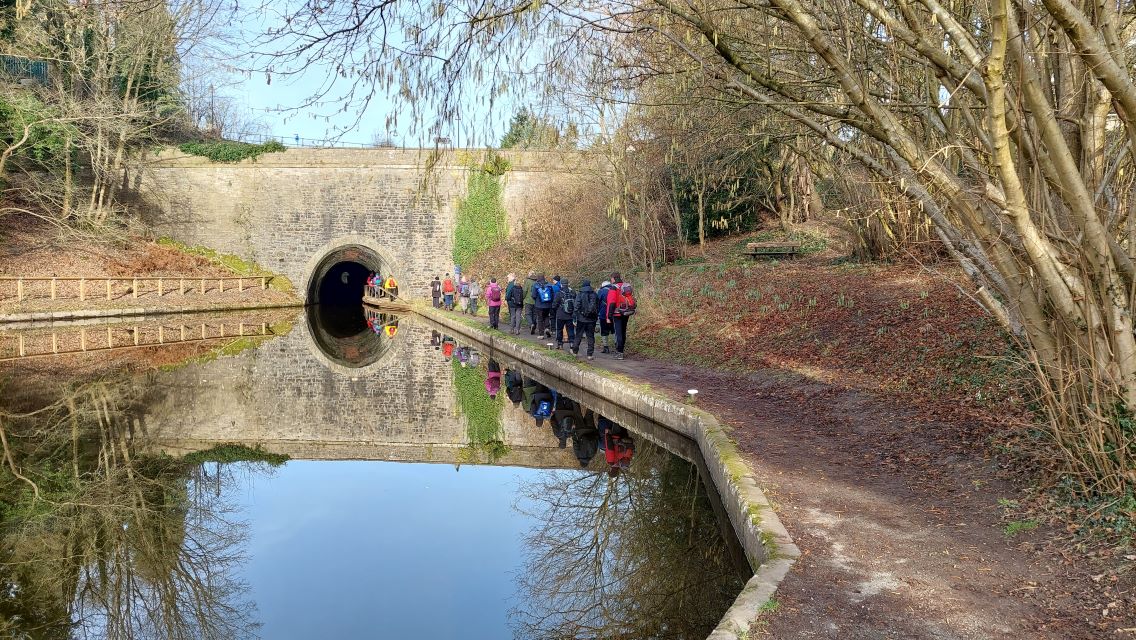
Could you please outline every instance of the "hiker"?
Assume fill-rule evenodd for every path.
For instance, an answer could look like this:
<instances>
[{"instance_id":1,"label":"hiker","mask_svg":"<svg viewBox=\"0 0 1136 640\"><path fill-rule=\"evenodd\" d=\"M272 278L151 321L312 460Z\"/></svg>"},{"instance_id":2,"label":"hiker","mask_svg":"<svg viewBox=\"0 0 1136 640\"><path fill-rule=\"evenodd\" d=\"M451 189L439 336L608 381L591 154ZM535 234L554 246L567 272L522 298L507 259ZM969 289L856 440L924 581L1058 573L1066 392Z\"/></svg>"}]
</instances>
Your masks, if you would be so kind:
<instances>
[{"instance_id":1,"label":"hiker","mask_svg":"<svg viewBox=\"0 0 1136 640\"><path fill-rule=\"evenodd\" d=\"M533 396L530 414L535 420L537 427L542 427L545 420L552 417L557 401L557 392L539 384Z\"/></svg>"},{"instance_id":2,"label":"hiker","mask_svg":"<svg viewBox=\"0 0 1136 640\"><path fill-rule=\"evenodd\" d=\"M454 349L456 345L455 341L451 336L446 336L443 338L442 349L442 353L445 359L448 360L452 358Z\"/></svg>"},{"instance_id":3,"label":"hiker","mask_svg":"<svg viewBox=\"0 0 1136 640\"><path fill-rule=\"evenodd\" d=\"M459 291L460 305L460 311L463 313L468 313L469 307L469 282L467 277L463 276L460 281Z\"/></svg>"},{"instance_id":4,"label":"hiker","mask_svg":"<svg viewBox=\"0 0 1136 640\"><path fill-rule=\"evenodd\" d=\"M482 291L477 278L476 277L471 280L469 287L469 313L476 316L477 312L478 302L481 295Z\"/></svg>"},{"instance_id":5,"label":"hiker","mask_svg":"<svg viewBox=\"0 0 1136 640\"><path fill-rule=\"evenodd\" d=\"M388 275L384 285L385 291L392 301L397 298L398 292L398 288L397 283L393 275Z\"/></svg>"},{"instance_id":6,"label":"hiker","mask_svg":"<svg viewBox=\"0 0 1136 640\"><path fill-rule=\"evenodd\" d=\"M530 270L523 284L524 317L527 318L530 330L530 336L536 333L536 314L535 301L532 295L532 290L536 281L536 273Z\"/></svg>"},{"instance_id":7,"label":"hiker","mask_svg":"<svg viewBox=\"0 0 1136 640\"><path fill-rule=\"evenodd\" d=\"M579 291L577 292L575 302L575 336L571 344L571 350L574 355L579 356L581 343L586 337L587 343L587 360L594 360L595 336L595 329L601 304L597 293L592 289L590 280L584 280Z\"/></svg>"},{"instance_id":8,"label":"hiker","mask_svg":"<svg viewBox=\"0 0 1136 640\"><path fill-rule=\"evenodd\" d=\"M599 420L599 431L601 436L600 447L605 453L605 459L609 467L609 475L616 478L622 470L629 468L634 452L634 440L626 428L616 424L602 416Z\"/></svg>"},{"instance_id":9,"label":"hiker","mask_svg":"<svg viewBox=\"0 0 1136 640\"><path fill-rule=\"evenodd\" d=\"M542 338L551 338L549 323L554 305L554 293L551 285L545 279L544 274L537 274L536 280L532 288L532 298L534 303L536 316L536 331Z\"/></svg>"},{"instance_id":10,"label":"hiker","mask_svg":"<svg viewBox=\"0 0 1136 640\"><path fill-rule=\"evenodd\" d=\"M572 290L567 280L563 279L557 282L558 291L556 293L554 299L555 329L554 327L556 349L562 349L565 339L563 334L567 333L567 342L571 346L575 339L575 318L576 292Z\"/></svg>"},{"instance_id":11,"label":"hiker","mask_svg":"<svg viewBox=\"0 0 1136 640\"><path fill-rule=\"evenodd\" d=\"M436 349L440 348L442 341L442 337L441 333L436 330L431 330L431 339L430 344Z\"/></svg>"},{"instance_id":12,"label":"hiker","mask_svg":"<svg viewBox=\"0 0 1136 640\"><path fill-rule=\"evenodd\" d=\"M489 325L491 329L499 330L499 324L501 308L503 303L503 296L502 291L495 278L491 278L490 283L486 289L486 297L489 314Z\"/></svg>"},{"instance_id":13,"label":"hiker","mask_svg":"<svg viewBox=\"0 0 1136 640\"><path fill-rule=\"evenodd\" d=\"M631 284L623 283L618 273L613 273L611 278L612 282L612 289L608 293L606 306L608 317L611 319L616 343L615 359L621 360L625 357L624 353L626 342L626 332L629 319L635 313L636 303Z\"/></svg>"},{"instance_id":14,"label":"hiker","mask_svg":"<svg viewBox=\"0 0 1136 640\"><path fill-rule=\"evenodd\" d=\"M554 275L552 279L552 288L554 295L559 293L561 289L562 285L561 283L562 279L560 275Z\"/></svg>"},{"instance_id":15,"label":"hiker","mask_svg":"<svg viewBox=\"0 0 1136 640\"><path fill-rule=\"evenodd\" d=\"M454 306L455 285L453 280L448 273L442 283L442 290L445 310L452 311Z\"/></svg>"},{"instance_id":16,"label":"hiker","mask_svg":"<svg viewBox=\"0 0 1136 640\"><path fill-rule=\"evenodd\" d=\"M554 435L557 439L559 448L566 448L568 438L571 436L582 417L578 404L572 400L562 395L558 397L554 412L552 430Z\"/></svg>"},{"instance_id":17,"label":"hiker","mask_svg":"<svg viewBox=\"0 0 1136 640\"><path fill-rule=\"evenodd\" d=\"M500 390L502 381L502 374L499 363L495 359L490 359L488 363L488 371L485 386L490 399L495 399Z\"/></svg>"},{"instance_id":18,"label":"hiker","mask_svg":"<svg viewBox=\"0 0 1136 640\"><path fill-rule=\"evenodd\" d=\"M579 462L581 468L585 468L595 456L599 448L599 434L594 424L596 414L589 410L585 415L583 420L577 424L571 435L573 453Z\"/></svg>"},{"instance_id":19,"label":"hiker","mask_svg":"<svg viewBox=\"0 0 1136 640\"><path fill-rule=\"evenodd\" d=\"M610 348L611 337L613 333L613 327L610 319L607 315L607 297L612 288L612 283L605 280L597 292L597 298L599 303L598 316L599 329L602 342L602 349L601 353L607 354L611 353Z\"/></svg>"},{"instance_id":20,"label":"hiker","mask_svg":"<svg viewBox=\"0 0 1136 640\"><path fill-rule=\"evenodd\" d=\"M514 406L519 407L524 397L524 381L523 377L519 371L515 369L510 369L505 374L504 379L507 396Z\"/></svg>"},{"instance_id":21,"label":"hiker","mask_svg":"<svg viewBox=\"0 0 1136 640\"><path fill-rule=\"evenodd\" d=\"M431 291L432 305L434 309L440 308L441 302L440 302L442 295L442 283L439 276L436 275L434 279L431 283Z\"/></svg>"},{"instance_id":22,"label":"hiker","mask_svg":"<svg viewBox=\"0 0 1136 640\"><path fill-rule=\"evenodd\" d=\"M515 274L510 273L508 277L509 281L505 293L506 302L508 306L509 318L509 325L510 333L514 335L520 335L522 316L522 309L524 305L524 289L522 284L517 282Z\"/></svg>"}]
</instances>

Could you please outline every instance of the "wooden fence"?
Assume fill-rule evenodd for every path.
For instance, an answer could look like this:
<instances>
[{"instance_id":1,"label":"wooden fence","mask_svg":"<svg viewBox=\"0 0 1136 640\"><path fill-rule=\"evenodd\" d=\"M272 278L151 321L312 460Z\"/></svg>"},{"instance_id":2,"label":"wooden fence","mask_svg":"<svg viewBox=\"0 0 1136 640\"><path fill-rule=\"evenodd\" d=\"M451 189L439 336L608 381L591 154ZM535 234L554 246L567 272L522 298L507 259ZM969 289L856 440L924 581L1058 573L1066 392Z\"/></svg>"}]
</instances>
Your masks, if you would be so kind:
<instances>
[{"instance_id":1,"label":"wooden fence","mask_svg":"<svg viewBox=\"0 0 1136 640\"><path fill-rule=\"evenodd\" d=\"M117 325L100 328L90 327L66 327L48 331L0 334L0 362L57 355L96 352L178 344L276 335L266 323L222 322L213 321L193 324Z\"/></svg>"},{"instance_id":2,"label":"wooden fence","mask_svg":"<svg viewBox=\"0 0 1136 640\"><path fill-rule=\"evenodd\" d=\"M204 295L208 292L224 293L228 282L228 290L244 291L268 288L273 276L229 276L221 277L143 276L118 277L110 276L76 277L42 277L0 276L0 300L14 299L18 302L33 299L47 299L76 298L81 301L100 298L111 300L129 295L135 298L153 293L160 297L175 293L183 296L192 293Z\"/></svg>"}]
</instances>

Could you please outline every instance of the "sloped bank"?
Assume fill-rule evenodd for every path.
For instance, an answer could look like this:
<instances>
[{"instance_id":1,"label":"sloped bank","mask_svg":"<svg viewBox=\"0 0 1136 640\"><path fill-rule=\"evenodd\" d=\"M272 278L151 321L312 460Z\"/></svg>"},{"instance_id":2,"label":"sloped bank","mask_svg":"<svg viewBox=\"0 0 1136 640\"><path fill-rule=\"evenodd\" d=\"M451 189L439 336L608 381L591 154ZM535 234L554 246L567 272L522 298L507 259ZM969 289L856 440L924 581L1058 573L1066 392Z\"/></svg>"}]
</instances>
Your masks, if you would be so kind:
<instances>
[{"instance_id":1,"label":"sloped bank","mask_svg":"<svg viewBox=\"0 0 1136 640\"><path fill-rule=\"evenodd\" d=\"M414 311L459 335L551 374L568 383L627 408L645 418L690 438L697 443L754 574L709 638L713 640L748 637L748 631L800 553L772 508L724 426L711 414L661 396L643 387L615 378L603 371L551 356L529 344L516 341L502 333L489 330L475 321L457 318L424 305L416 305Z\"/></svg>"}]
</instances>

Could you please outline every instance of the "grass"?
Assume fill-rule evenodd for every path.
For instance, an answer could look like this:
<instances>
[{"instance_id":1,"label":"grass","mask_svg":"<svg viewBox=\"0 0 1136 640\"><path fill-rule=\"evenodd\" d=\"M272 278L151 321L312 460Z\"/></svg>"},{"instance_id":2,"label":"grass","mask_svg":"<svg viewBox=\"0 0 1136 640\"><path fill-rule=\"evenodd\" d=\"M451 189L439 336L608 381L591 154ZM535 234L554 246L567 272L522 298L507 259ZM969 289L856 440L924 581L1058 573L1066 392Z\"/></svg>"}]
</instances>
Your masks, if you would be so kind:
<instances>
[{"instance_id":1,"label":"grass","mask_svg":"<svg viewBox=\"0 0 1136 640\"><path fill-rule=\"evenodd\" d=\"M1022 532L1036 529L1041 523L1036 520L1018 520L1007 523L1003 529L1004 534L1008 537L1013 537Z\"/></svg>"},{"instance_id":2,"label":"grass","mask_svg":"<svg viewBox=\"0 0 1136 640\"><path fill-rule=\"evenodd\" d=\"M239 275L264 276L270 278L267 285L273 289L287 293L294 292L294 285L285 277L271 272L253 261L246 260L234 254L225 254L203 246L191 246L168 237L162 237L157 240L158 244L187 254L205 258L215 265L224 267Z\"/></svg>"}]
</instances>

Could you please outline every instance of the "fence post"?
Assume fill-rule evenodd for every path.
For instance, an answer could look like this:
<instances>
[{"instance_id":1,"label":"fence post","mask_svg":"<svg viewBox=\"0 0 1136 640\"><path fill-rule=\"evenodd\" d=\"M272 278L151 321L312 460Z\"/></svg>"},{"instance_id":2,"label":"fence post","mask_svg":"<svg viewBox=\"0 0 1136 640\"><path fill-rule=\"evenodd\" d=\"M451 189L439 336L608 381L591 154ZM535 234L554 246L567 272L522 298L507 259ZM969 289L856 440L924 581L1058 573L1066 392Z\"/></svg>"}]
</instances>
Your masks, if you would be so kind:
<instances>
[{"instance_id":1,"label":"fence post","mask_svg":"<svg viewBox=\"0 0 1136 640\"><path fill-rule=\"evenodd\" d=\"M53 330L52 335L52 353L58 353L58 349L57 336Z\"/></svg>"},{"instance_id":2,"label":"fence post","mask_svg":"<svg viewBox=\"0 0 1136 640\"><path fill-rule=\"evenodd\" d=\"M87 347L86 342L87 342L85 328L81 328L80 333L80 346L82 351L86 351Z\"/></svg>"},{"instance_id":3,"label":"fence post","mask_svg":"<svg viewBox=\"0 0 1136 640\"><path fill-rule=\"evenodd\" d=\"M113 342L112 329L108 326L106 330L107 336L107 347L108 349L113 347Z\"/></svg>"},{"instance_id":4,"label":"fence post","mask_svg":"<svg viewBox=\"0 0 1136 640\"><path fill-rule=\"evenodd\" d=\"M106 299L111 301L112 297L112 280L108 277L106 280Z\"/></svg>"},{"instance_id":5,"label":"fence post","mask_svg":"<svg viewBox=\"0 0 1136 640\"><path fill-rule=\"evenodd\" d=\"M158 291L157 293L159 298L163 296L163 291L164 289L163 284L163 280L160 276L158 279Z\"/></svg>"},{"instance_id":6,"label":"fence post","mask_svg":"<svg viewBox=\"0 0 1136 640\"><path fill-rule=\"evenodd\" d=\"M133 328L133 341L135 346L138 346L140 338L139 335L139 329L136 325Z\"/></svg>"},{"instance_id":7,"label":"fence post","mask_svg":"<svg viewBox=\"0 0 1136 640\"><path fill-rule=\"evenodd\" d=\"M202 323L200 328L201 334L201 338L203 341L206 337L206 327L205 323Z\"/></svg>"},{"instance_id":8,"label":"fence post","mask_svg":"<svg viewBox=\"0 0 1136 640\"><path fill-rule=\"evenodd\" d=\"M219 281L219 292L222 293L224 292L224 278L220 278Z\"/></svg>"},{"instance_id":9,"label":"fence post","mask_svg":"<svg viewBox=\"0 0 1136 640\"><path fill-rule=\"evenodd\" d=\"M185 279L181 277L179 284L179 295L185 296Z\"/></svg>"},{"instance_id":10,"label":"fence post","mask_svg":"<svg viewBox=\"0 0 1136 640\"><path fill-rule=\"evenodd\" d=\"M184 342L186 339L186 327L183 323L180 327L180 340Z\"/></svg>"},{"instance_id":11,"label":"fence post","mask_svg":"<svg viewBox=\"0 0 1136 640\"><path fill-rule=\"evenodd\" d=\"M204 295L206 291L206 287L205 280L203 277L200 281L200 295Z\"/></svg>"},{"instance_id":12,"label":"fence post","mask_svg":"<svg viewBox=\"0 0 1136 640\"><path fill-rule=\"evenodd\" d=\"M23 278L17 278L17 302L22 301L24 293Z\"/></svg>"},{"instance_id":13,"label":"fence post","mask_svg":"<svg viewBox=\"0 0 1136 640\"><path fill-rule=\"evenodd\" d=\"M85 283L86 283L85 279L81 278L79 282L79 299L83 302L85 299Z\"/></svg>"},{"instance_id":14,"label":"fence post","mask_svg":"<svg viewBox=\"0 0 1136 640\"><path fill-rule=\"evenodd\" d=\"M158 338L159 344L164 344L164 327L161 325L159 325L158 332Z\"/></svg>"},{"instance_id":15,"label":"fence post","mask_svg":"<svg viewBox=\"0 0 1136 640\"><path fill-rule=\"evenodd\" d=\"M57 298L56 290L57 288L57 279L53 277L50 284L50 296L53 301Z\"/></svg>"},{"instance_id":16,"label":"fence post","mask_svg":"<svg viewBox=\"0 0 1136 640\"><path fill-rule=\"evenodd\" d=\"M238 290L239 292L243 292L243 278L238 277Z\"/></svg>"},{"instance_id":17,"label":"fence post","mask_svg":"<svg viewBox=\"0 0 1136 640\"><path fill-rule=\"evenodd\" d=\"M266 290L267 288L267 279L266 277L262 277L260 278L261 282L261 286L262 290Z\"/></svg>"},{"instance_id":18,"label":"fence post","mask_svg":"<svg viewBox=\"0 0 1136 640\"><path fill-rule=\"evenodd\" d=\"M133 298L137 298L139 294L138 291L138 280L137 278L133 278Z\"/></svg>"},{"instance_id":19,"label":"fence post","mask_svg":"<svg viewBox=\"0 0 1136 640\"><path fill-rule=\"evenodd\" d=\"M18 355L22 358L25 354L25 345L24 338L23 334L18 334Z\"/></svg>"}]
</instances>

